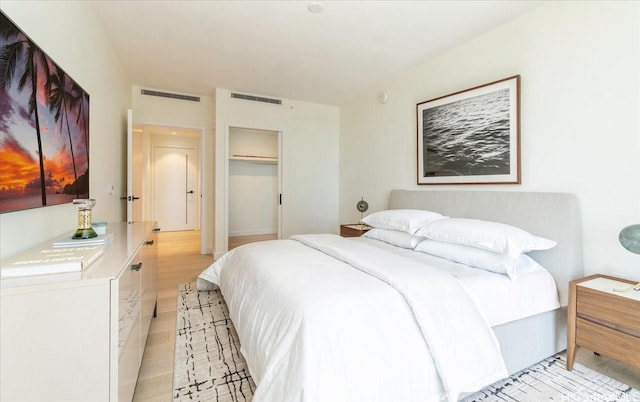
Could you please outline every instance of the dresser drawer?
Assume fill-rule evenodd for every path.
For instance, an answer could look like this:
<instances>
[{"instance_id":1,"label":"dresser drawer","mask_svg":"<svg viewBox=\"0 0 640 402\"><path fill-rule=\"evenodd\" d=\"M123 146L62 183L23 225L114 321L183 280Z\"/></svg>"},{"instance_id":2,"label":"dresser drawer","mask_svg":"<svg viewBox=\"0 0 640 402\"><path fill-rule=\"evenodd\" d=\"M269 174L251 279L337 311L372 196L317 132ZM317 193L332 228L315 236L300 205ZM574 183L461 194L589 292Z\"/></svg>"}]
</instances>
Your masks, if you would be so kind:
<instances>
[{"instance_id":1,"label":"dresser drawer","mask_svg":"<svg viewBox=\"0 0 640 402\"><path fill-rule=\"evenodd\" d=\"M640 338L591 322L582 318L577 318L576 329L576 343L598 353L608 356L640 369Z\"/></svg>"},{"instance_id":2,"label":"dresser drawer","mask_svg":"<svg viewBox=\"0 0 640 402\"><path fill-rule=\"evenodd\" d=\"M141 346L141 294L140 290L141 276L141 256L138 252L126 266L116 280L117 291L118 329L118 401L131 401L133 396L142 357Z\"/></svg>"},{"instance_id":3,"label":"dresser drawer","mask_svg":"<svg viewBox=\"0 0 640 402\"><path fill-rule=\"evenodd\" d=\"M637 301L610 293L606 293L582 286L577 286L577 308L578 316L588 318L592 318L597 321L601 321L612 327L634 335L640 337L640 312Z\"/></svg>"}]
</instances>

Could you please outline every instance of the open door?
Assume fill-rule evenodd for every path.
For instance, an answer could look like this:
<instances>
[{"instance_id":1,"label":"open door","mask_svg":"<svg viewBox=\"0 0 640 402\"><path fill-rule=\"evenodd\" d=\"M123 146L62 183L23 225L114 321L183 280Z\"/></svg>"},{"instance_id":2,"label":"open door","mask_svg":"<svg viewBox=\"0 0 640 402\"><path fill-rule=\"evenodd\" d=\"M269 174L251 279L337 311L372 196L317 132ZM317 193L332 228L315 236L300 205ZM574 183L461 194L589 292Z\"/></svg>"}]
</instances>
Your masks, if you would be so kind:
<instances>
[{"instance_id":1,"label":"open door","mask_svg":"<svg viewBox=\"0 0 640 402\"><path fill-rule=\"evenodd\" d=\"M133 118L133 111L129 109L127 115L127 194L121 198L127 202L127 222L135 222L143 220L143 211L141 198L143 191L143 165L144 161L143 146L143 129L134 127Z\"/></svg>"}]
</instances>

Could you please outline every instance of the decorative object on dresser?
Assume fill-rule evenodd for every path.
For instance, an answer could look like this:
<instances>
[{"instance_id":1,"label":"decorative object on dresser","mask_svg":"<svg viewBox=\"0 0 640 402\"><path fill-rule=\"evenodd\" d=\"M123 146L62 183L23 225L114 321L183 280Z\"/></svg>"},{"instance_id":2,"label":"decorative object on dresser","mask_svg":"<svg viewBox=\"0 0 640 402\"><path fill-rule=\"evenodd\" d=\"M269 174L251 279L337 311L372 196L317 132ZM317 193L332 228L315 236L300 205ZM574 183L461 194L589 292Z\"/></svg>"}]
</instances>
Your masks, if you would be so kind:
<instances>
[{"instance_id":1,"label":"decorative object on dresser","mask_svg":"<svg viewBox=\"0 0 640 402\"><path fill-rule=\"evenodd\" d=\"M96 199L74 199L73 204L78 210L78 227L72 238L75 239L85 239L97 237L97 234L92 226L92 210L96 203Z\"/></svg>"},{"instance_id":2,"label":"decorative object on dresser","mask_svg":"<svg viewBox=\"0 0 640 402\"><path fill-rule=\"evenodd\" d=\"M520 104L519 100L520 84L520 75L514 76L422 102L417 104L417 184L520 184L520 130L519 126Z\"/></svg>"},{"instance_id":3,"label":"decorative object on dresser","mask_svg":"<svg viewBox=\"0 0 640 402\"><path fill-rule=\"evenodd\" d=\"M636 368L640 368L640 292L619 292L615 289L626 287L636 282L600 274L597 274L569 282L569 291L568 321L567 330L567 370L572 370L574 364L577 347L582 346L594 352L608 356Z\"/></svg>"},{"instance_id":4,"label":"decorative object on dresser","mask_svg":"<svg viewBox=\"0 0 640 402\"><path fill-rule=\"evenodd\" d=\"M113 235L113 243L104 249L103 255L85 270L79 272L0 279L0 287L0 401L65 401L131 402L134 391L149 329L156 305L156 285L157 235L154 222L112 223L108 235Z\"/></svg>"},{"instance_id":5,"label":"decorative object on dresser","mask_svg":"<svg viewBox=\"0 0 640 402\"><path fill-rule=\"evenodd\" d=\"M359 223L357 224L348 224L340 225L340 236L345 237L357 237L361 236L365 233L371 229L371 227L365 224Z\"/></svg>"}]
</instances>

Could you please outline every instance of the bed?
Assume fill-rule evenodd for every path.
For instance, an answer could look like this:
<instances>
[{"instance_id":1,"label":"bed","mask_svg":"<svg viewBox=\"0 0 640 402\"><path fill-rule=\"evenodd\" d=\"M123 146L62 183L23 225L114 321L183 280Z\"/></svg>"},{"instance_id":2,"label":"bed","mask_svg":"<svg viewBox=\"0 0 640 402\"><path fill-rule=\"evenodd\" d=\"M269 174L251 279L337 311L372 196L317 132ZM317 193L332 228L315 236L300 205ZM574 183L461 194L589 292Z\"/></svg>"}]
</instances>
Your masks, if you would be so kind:
<instances>
[{"instance_id":1,"label":"bed","mask_svg":"<svg viewBox=\"0 0 640 402\"><path fill-rule=\"evenodd\" d=\"M387 208L392 211L415 210L431 211L450 218L480 220L510 225L558 243L550 249L525 253L546 269L526 273L516 279L483 270L473 269L458 263L371 238L344 239L334 235L309 235L246 245L227 253L200 276L197 287L203 290L219 284L240 339L241 349L257 387L253 401L453 401L566 348L566 310L569 281L582 276L580 215L577 199L570 194L554 193L461 191L418 191L392 190ZM527 312L527 300L551 293L555 299ZM505 299L510 292L525 306L513 317L504 306L519 304Z\"/></svg>"}]
</instances>

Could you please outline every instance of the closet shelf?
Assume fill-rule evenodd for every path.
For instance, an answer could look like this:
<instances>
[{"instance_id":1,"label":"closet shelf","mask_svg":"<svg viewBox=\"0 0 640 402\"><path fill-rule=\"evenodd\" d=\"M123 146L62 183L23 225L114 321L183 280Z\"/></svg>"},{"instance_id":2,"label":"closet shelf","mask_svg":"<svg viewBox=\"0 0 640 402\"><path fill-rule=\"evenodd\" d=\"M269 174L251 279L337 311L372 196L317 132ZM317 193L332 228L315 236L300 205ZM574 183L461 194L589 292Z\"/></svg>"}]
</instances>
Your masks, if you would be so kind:
<instances>
[{"instance_id":1,"label":"closet shelf","mask_svg":"<svg viewBox=\"0 0 640 402\"><path fill-rule=\"evenodd\" d=\"M264 156L242 155L233 155L229 157L229 160L243 161L260 163L275 164L279 163L277 157Z\"/></svg>"}]
</instances>

